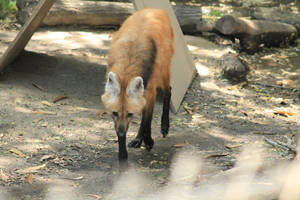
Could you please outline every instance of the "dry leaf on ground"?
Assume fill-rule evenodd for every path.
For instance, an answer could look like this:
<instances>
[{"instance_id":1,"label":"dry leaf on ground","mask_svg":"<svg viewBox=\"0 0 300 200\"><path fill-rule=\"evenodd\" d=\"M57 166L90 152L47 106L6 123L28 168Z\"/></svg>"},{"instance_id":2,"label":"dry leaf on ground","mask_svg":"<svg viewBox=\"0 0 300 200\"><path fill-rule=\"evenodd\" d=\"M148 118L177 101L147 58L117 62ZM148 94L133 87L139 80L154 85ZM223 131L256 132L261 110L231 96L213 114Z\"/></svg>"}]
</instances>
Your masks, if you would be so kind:
<instances>
[{"instance_id":1,"label":"dry leaf on ground","mask_svg":"<svg viewBox=\"0 0 300 200\"><path fill-rule=\"evenodd\" d=\"M101 110L97 112L97 114L100 118L101 117L105 114L106 114L106 112Z\"/></svg>"},{"instance_id":2,"label":"dry leaf on ground","mask_svg":"<svg viewBox=\"0 0 300 200\"><path fill-rule=\"evenodd\" d=\"M186 105L184 105L183 108L185 109L188 114L192 115L193 114L193 110L192 112L193 109L190 107Z\"/></svg>"},{"instance_id":3,"label":"dry leaf on ground","mask_svg":"<svg viewBox=\"0 0 300 200\"><path fill-rule=\"evenodd\" d=\"M37 171L45 168L46 166L46 164L44 164L36 166L23 169L20 169L15 172L22 174L27 173L32 173L37 172Z\"/></svg>"},{"instance_id":4,"label":"dry leaf on ground","mask_svg":"<svg viewBox=\"0 0 300 200\"><path fill-rule=\"evenodd\" d=\"M57 96L53 101L53 103L55 103L64 99L67 99L69 97L65 96Z\"/></svg>"},{"instance_id":5,"label":"dry leaf on ground","mask_svg":"<svg viewBox=\"0 0 300 200\"><path fill-rule=\"evenodd\" d=\"M56 158L55 157L55 155L46 155L42 156L42 158L40 160L41 162L46 161L52 159Z\"/></svg>"},{"instance_id":6,"label":"dry leaf on ground","mask_svg":"<svg viewBox=\"0 0 300 200\"><path fill-rule=\"evenodd\" d=\"M275 110L274 114L276 114L286 117L295 115L294 114L294 113L283 111L281 111Z\"/></svg>"},{"instance_id":7,"label":"dry leaf on ground","mask_svg":"<svg viewBox=\"0 0 300 200\"><path fill-rule=\"evenodd\" d=\"M19 156L20 157L25 157L25 154L24 154L19 150L15 148L13 148L8 151L12 153L13 153Z\"/></svg>"},{"instance_id":8,"label":"dry leaf on ground","mask_svg":"<svg viewBox=\"0 0 300 200\"><path fill-rule=\"evenodd\" d=\"M289 57L288 56L282 55L278 55L277 58L281 59L285 59Z\"/></svg>"},{"instance_id":9,"label":"dry leaf on ground","mask_svg":"<svg viewBox=\"0 0 300 200\"><path fill-rule=\"evenodd\" d=\"M297 83L295 81L291 80L287 79L289 80L280 80L276 81L276 84L280 86L286 86L293 87L297 87Z\"/></svg>"},{"instance_id":10,"label":"dry leaf on ground","mask_svg":"<svg viewBox=\"0 0 300 200\"><path fill-rule=\"evenodd\" d=\"M52 105L50 102L46 101L44 101L40 102L44 105L48 106L49 107L53 106Z\"/></svg>"},{"instance_id":11,"label":"dry leaf on ground","mask_svg":"<svg viewBox=\"0 0 300 200\"><path fill-rule=\"evenodd\" d=\"M93 194L86 194L87 196L97 199L95 200L99 200L103 199L103 197L99 195Z\"/></svg>"},{"instance_id":12,"label":"dry leaf on ground","mask_svg":"<svg viewBox=\"0 0 300 200\"><path fill-rule=\"evenodd\" d=\"M32 173L30 173L27 178L27 182L30 184L32 184L32 181L33 177Z\"/></svg>"},{"instance_id":13,"label":"dry leaf on ground","mask_svg":"<svg viewBox=\"0 0 300 200\"><path fill-rule=\"evenodd\" d=\"M247 112L243 111L240 112L245 116L249 116L249 114Z\"/></svg>"},{"instance_id":14,"label":"dry leaf on ground","mask_svg":"<svg viewBox=\"0 0 300 200\"><path fill-rule=\"evenodd\" d=\"M47 111L37 110L32 113L36 114L40 114L51 115L55 115L58 113Z\"/></svg>"},{"instance_id":15,"label":"dry leaf on ground","mask_svg":"<svg viewBox=\"0 0 300 200\"><path fill-rule=\"evenodd\" d=\"M266 60L272 60L273 56L271 55L265 55L267 56L263 56L259 59Z\"/></svg>"},{"instance_id":16,"label":"dry leaf on ground","mask_svg":"<svg viewBox=\"0 0 300 200\"><path fill-rule=\"evenodd\" d=\"M189 143L185 141L184 143L178 143L173 145L173 147L177 148L181 148L187 146Z\"/></svg>"},{"instance_id":17,"label":"dry leaf on ground","mask_svg":"<svg viewBox=\"0 0 300 200\"><path fill-rule=\"evenodd\" d=\"M226 144L225 147L229 149L238 148L242 146L242 144Z\"/></svg>"},{"instance_id":18,"label":"dry leaf on ground","mask_svg":"<svg viewBox=\"0 0 300 200\"><path fill-rule=\"evenodd\" d=\"M34 123L38 123L44 119L41 118L39 119L37 119L33 120Z\"/></svg>"}]
</instances>

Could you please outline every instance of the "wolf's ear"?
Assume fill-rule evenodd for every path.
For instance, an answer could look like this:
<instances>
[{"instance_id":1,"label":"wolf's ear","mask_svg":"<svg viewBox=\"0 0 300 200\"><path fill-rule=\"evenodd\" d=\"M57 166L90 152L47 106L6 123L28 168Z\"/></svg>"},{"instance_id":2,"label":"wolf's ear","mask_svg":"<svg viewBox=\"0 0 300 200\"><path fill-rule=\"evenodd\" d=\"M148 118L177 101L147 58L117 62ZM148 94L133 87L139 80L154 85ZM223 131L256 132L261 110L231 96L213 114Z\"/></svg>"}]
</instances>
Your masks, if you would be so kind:
<instances>
[{"instance_id":1,"label":"wolf's ear","mask_svg":"<svg viewBox=\"0 0 300 200\"><path fill-rule=\"evenodd\" d=\"M114 72L110 72L108 73L108 77L105 87L105 93L108 93L109 94L111 98L117 97L119 95L120 91L120 86L117 79L116 74Z\"/></svg>"},{"instance_id":2,"label":"wolf's ear","mask_svg":"<svg viewBox=\"0 0 300 200\"><path fill-rule=\"evenodd\" d=\"M144 91L144 87L143 80L140 76L138 76L134 78L130 81L128 88L127 86L127 95L131 98L135 99L140 97L143 96Z\"/></svg>"}]
</instances>

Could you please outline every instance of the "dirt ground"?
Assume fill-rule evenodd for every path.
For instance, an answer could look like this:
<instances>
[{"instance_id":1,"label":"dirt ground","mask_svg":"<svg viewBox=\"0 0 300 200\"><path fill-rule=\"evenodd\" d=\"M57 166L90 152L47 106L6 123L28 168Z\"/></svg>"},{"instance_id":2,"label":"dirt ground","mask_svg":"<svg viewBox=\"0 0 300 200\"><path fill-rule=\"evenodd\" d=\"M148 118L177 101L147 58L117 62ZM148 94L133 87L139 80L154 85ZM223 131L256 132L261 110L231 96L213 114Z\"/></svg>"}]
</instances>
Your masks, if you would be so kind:
<instances>
[{"instance_id":1,"label":"dirt ground","mask_svg":"<svg viewBox=\"0 0 300 200\"><path fill-rule=\"evenodd\" d=\"M117 140L110 117L106 114L101 114L104 109L99 96L103 93L106 59L112 30L93 30L86 28L68 28L39 29L21 56L0 75L0 199L15 200L64 199L109 199L109 195L122 191L131 183L129 178L120 185L116 184L122 173L119 169L117 156L118 150ZM300 130L300 92L299 88L300 78L300 42L288 48L266 49L252 56L243 53L237 54L247 63L251 70L248 76L248 82L232 85L220 77L223 54L230 52L237 53L230 41L218 38L211 42L200 37L186 37L198 72L189 89L177 114L171 114L169 135L164 139L160 133L161 102L158 100L155 110L152 126L152 133L155 143L151 153L143 149L129 149L129 165L134 171L151 179L147 186L153 191L161 189L168 183L173 159L178 152L193 149L205 160L206 166L205 175L213 176L233 167L242 148L251 144L265 147L266 165L271 165L282 160L290 160L295 156L289 150L271 146L265 142L264 138L289 144L295 146L295 136ZM15 31L0 31L0 49L1 55L15 35ZM135 118L127 134L128 142L134 138L139 126L139 118ZM55 98L67 97L54 103Z\"/></svg>"}]
</instances>

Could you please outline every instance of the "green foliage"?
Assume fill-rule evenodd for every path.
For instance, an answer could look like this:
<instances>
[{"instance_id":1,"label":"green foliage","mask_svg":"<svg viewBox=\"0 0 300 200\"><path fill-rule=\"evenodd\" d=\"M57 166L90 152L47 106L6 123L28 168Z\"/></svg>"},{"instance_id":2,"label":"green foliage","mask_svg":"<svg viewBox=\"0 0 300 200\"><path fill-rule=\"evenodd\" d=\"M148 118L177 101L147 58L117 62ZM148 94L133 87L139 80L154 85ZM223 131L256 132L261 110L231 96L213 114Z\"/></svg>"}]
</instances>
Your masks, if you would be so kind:
<instances>
[{"instance_id":1,"label":"green foliage","mask_svg":"<svg viewBox=\"0 0 300 200\"><path fill-rule=\"evenodd\" d=\"M218 10L211 10L209 15L213 17L219 17L223 16L223 13Z\"/></svg>"},{"instance_id":2,"label":"green foliage","mask_svg":"<svg viewBox=\"0 0 300 200\"><path fill-rule=\"evenodd\" d=\"M0 19L3 19L7 17L12 14L15 14L17 10L16 4L16 0L0 0Z\"/></svg>"}]
</instances>

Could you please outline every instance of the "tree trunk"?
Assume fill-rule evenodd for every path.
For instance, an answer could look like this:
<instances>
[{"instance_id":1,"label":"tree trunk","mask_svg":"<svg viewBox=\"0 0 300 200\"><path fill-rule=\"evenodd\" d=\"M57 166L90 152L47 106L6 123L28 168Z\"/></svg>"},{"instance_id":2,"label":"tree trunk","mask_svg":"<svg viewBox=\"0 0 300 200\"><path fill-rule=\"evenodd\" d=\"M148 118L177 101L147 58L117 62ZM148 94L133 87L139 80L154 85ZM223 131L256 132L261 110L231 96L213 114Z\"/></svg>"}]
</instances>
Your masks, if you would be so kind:
<instances>
[{"instance_id":1,"label":"tree trunk","mask_svg":"<svg viewBox=\"0 0 300 200\"><path fill-rule=\"evenodd\" d=\"M82 25L111 26L116 27L120 26L125 19L134 12L133 4L131 3L110 2L100 1L86 1L74 0L70 1L62 0L58 0L54 5L45 19L41 25L47 26L62 25L71 25L75 24ZM194 33L199 32L199 28L197 28L198 23L201 23L202 21L201 7L197 6L173 6L174 11L176 15L180 25L184 33ZM17 16L18 20L23 25L31 14L32 11L35 7L37 0L18 0L17 5L19 9Z\"/></svg>"},{"instance_id":2,"label":"tree trunk","mask_svg":"<svg viewBox=\"0 0 300 200\"><path fill-rule=\"evenodd\" d=\"M300 37L300 14L298 13L293 13L290 11L288 11L282 10L278 8L273 8L259 7L252 10L251 14L251 18L254 19L263 20L267 20L281 22L285 23L290 24L296 27L298 33L298 37Z\"/></svg>"},{"instance_id":3,"label":"tree trunk","mask_svg":"<svg viewBox=\"0 0 300 200\"><path fill-rule=\"evenodd\" d=\"M291 25L284 23L267 21L263 20L249 20L242 18L237 18L228 15L223 17L216 22L215 29L222 34L232 37L238 38L240 41L241 49L246 51L249 53L254 53L258 51L260 46L263 44L268 47L272 46L276 46L287 45L295 41L297 37L297 31L295 27Z\"/></svg>"}]
</instances>

